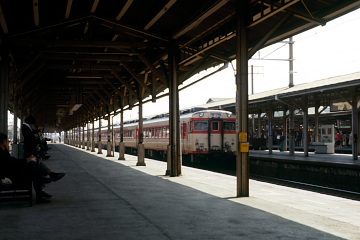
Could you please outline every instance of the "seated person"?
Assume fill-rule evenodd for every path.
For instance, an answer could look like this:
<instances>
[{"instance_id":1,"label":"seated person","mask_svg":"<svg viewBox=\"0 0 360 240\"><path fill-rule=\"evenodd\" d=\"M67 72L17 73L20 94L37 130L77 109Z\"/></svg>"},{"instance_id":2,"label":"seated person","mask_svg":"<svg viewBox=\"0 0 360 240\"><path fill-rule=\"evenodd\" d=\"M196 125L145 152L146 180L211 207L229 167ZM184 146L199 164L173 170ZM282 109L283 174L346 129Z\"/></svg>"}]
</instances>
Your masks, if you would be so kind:
<instances>
[{"instance_id":1,"label":"seated person","mask_svg":"<svg viewBox=\"0 0 360 240\"><path fill-rule=\"evenodd\" d=\"M42 162L36 159L36 157L32 155L25 159L17 159L11 156L8 151L9 142L6 134L0 133L0 179L4 179L6 178L10 179L12 183L22 183L31 180L33 181L33 184L36 195L36 203L46 203L51 202L47 199L53 197L53 196L43 191L43 185L51 182L56 181L64 177L66 173L57 173L53 172Z\"/></svg>"}]
</instances>

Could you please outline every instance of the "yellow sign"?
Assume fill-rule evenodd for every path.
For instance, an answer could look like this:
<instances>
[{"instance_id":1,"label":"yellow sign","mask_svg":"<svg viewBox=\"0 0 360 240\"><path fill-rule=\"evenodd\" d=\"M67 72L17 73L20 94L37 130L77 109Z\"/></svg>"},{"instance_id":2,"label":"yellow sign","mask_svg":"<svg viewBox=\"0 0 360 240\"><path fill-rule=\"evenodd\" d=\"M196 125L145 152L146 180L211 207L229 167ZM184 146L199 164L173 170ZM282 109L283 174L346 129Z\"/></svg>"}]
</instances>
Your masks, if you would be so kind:
<instances>
[{"instance_id":1,"label":"yellow sign","mask_svg":"<svg viewBox=\"0 0 360 240\"><path fill-rule=\"evenodd\" d=\"M240 143L240 152L249 152L249 148L250 144L247 142L245 143Z\"/></svg>"},{"instance_id":2,"label":"yellow sign","mask_svg":"<svg viewBox=\"0 0 360 240\"><path fill-rule=\"evenodd\" d=\"M240 132L239 137L239 142L247 142L248 140L247 136L247 132Z\"/></svg>"}]
</instances>

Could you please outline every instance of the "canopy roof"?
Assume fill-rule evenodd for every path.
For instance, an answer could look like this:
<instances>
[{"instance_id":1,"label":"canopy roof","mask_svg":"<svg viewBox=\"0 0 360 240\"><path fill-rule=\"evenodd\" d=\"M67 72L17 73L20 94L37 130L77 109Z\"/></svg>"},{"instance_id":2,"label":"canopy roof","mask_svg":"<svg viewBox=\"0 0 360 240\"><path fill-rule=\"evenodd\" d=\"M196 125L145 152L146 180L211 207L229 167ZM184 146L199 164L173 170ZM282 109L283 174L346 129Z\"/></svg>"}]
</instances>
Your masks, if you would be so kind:
<instances>
[{"instance_id":1,"label":"canopy roof","mask_svg":"<svg viewBox=\"0 0 360 240\"><path fill-rule=\"evenodd\" d=\"M207 68L234 60L236 56L236 0L161 0L151 1L129 0L1 0L0 11L2 61L10 62L10 109L24 113L30 113L37 118L38 123L54 126L60 123L63 129L67 129L105 114L122 105L127 108L137 103L140 95L142 99L151 96L155 100L157 94L168 88L168 55L171 48L178 56L179 84L196 73ZM263 0L259 1L249 0L247 7L247 18L249 57L261 48L329 21L356 9L360 6L360 1L350 0Z\"/></svg>"}]
</instances>

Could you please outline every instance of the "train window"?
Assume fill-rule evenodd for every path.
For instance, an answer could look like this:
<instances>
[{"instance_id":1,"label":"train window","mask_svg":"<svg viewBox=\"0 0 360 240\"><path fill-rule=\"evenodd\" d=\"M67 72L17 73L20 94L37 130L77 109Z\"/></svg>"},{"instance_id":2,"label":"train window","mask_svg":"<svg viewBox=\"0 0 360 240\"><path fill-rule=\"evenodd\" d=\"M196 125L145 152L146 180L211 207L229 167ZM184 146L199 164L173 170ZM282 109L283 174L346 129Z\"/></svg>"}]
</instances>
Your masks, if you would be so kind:
<instances>
[{"instance_id":1,"label":"train window","mask_svg":"<svg viewBox=\"0 0 360 240\"><path fill-rule=\"evenodd\" d=\"M213 132L214 131L218 131L219 129L219 122L218 121L214 121L211 123L212 127Z\"/></svg>"},{"instance_id":2,"label":"train window","mask_svg":"<svg viewBox=\"0 0 360 240\"><path fill-rule=\"evenodd\" d=\"M145 138L149 138L149 135L146 133L148 133L148 129L144 129L143 132L143 137Z\"/></svg>"},{"instance_id":3,"label":"train window","mask_svg":"<svg viewBox=\"0 0 360 240\"><path fill-rule=\"evenodd\" d=\"M165 139L168 135L167 127L163 127L163 136Z\"/></svg>"},{"instance_id":4,"label":"train window","mask_svg":"<svg viewBox=\"0 0 360 240\"><path fill-rule=\"evenodd\" d=\"M235 131L235 122L231 121L232 122L226 121L224 121L224 131Z\"/></svg>"},{"instance_id":5,"label":"train window","mask_svg":"<svg viewBox=\"0 0 360 240\"><path fill-rule=\"evenodd\" d=\"M208 129L208 122L206 121L194 121L194 131L207 131Z\"/></svg>"}]
</instances>

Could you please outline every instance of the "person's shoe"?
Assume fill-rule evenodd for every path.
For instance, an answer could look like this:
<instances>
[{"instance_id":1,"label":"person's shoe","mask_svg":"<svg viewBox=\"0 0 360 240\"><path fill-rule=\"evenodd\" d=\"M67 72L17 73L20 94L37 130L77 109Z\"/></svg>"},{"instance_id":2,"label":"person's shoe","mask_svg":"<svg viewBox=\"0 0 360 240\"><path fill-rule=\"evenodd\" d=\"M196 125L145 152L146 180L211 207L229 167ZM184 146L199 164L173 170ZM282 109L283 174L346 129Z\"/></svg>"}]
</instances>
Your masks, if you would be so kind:
<instances>
[{"instance_id":1,"label":"person's shoe","mask_svg":"<svg viewBox=\"0 0 360 240\"><path fill-rule=\"evenodd\" d=\"M65 173L55 173L53 172L49 174L49 175L52 180L53 182L54 180L54 182L59 180L65 176Z\"/></svg>"},{"instance_id":2,"label":"person's shoe","mask_svg":"<svg viewBox=\"0 0 360 240\"><path fill-rule=\"evenodd\" d=\"M51 178L49 178L43 177L41 181L41 183L46 184L50 183L54 180Z\"/></svg>"},{"instance_id":3,"label":"person's shoe","mask_svg":"<svg viewBox=\"0 0 360 240\"><path fill-rule=\"evenodd\" d=\"M41 193L41 197L47 199L53 198L54 196L43 191Z\"/></svg>"},{"instance_id":4,"label":"person's shoe","mask_svg":"<svg viewBox=\"0 0 360 240\"><path fill-rule=\"evenodd\" d=\"M36 203L39 204L46 203L50 203L51 201L47 199L41 198L36 198Z\"/></svg>"}]
</instances>

